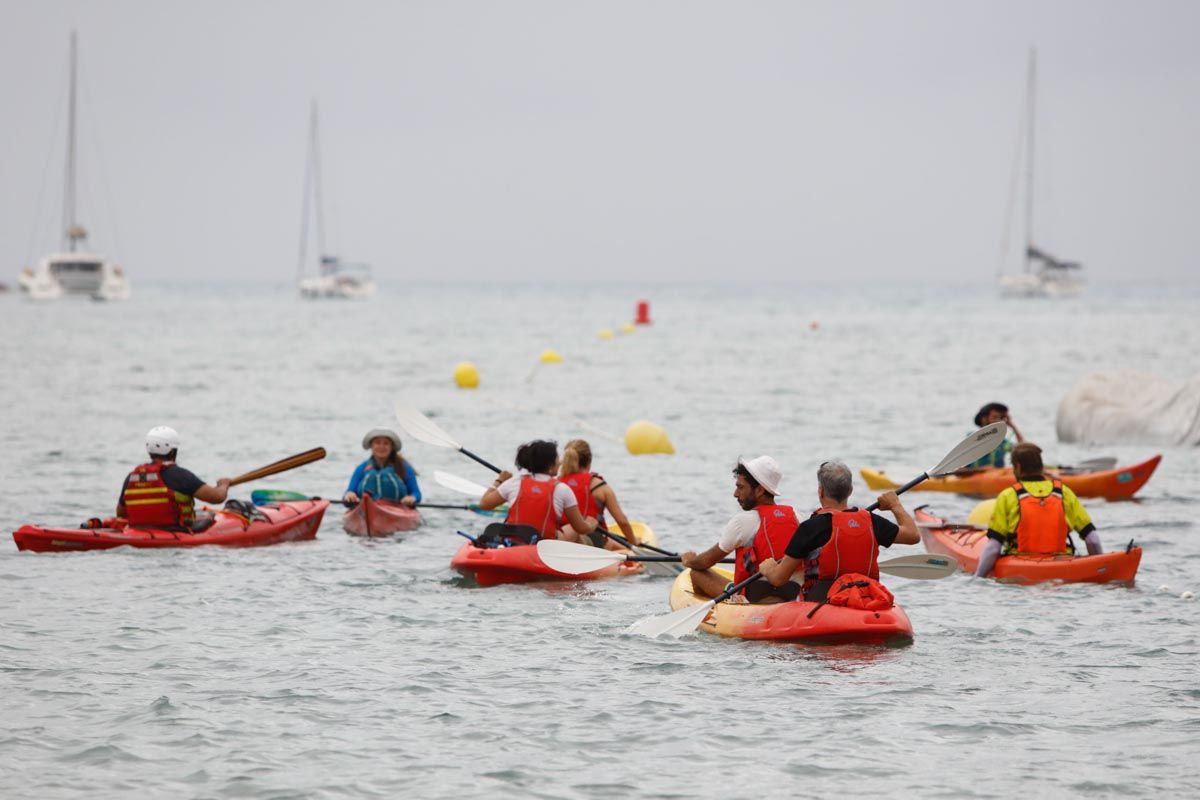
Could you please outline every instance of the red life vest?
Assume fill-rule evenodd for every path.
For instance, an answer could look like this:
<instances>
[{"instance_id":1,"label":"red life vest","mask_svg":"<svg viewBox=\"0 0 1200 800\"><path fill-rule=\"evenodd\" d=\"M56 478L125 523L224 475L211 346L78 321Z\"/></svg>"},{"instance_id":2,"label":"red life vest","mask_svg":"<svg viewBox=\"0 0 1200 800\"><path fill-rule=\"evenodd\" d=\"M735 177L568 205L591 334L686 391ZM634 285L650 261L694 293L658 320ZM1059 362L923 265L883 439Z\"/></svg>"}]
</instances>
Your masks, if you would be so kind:
<instances>
[{"instance_id":1,"label":"red life vest","mask_svg":"<svg viewBox=\"0 0 1200 800\"><path fill-rule=\"evenodd\" d=\"M163 482L161 472L175 462L162 461L144 464L137 467L127 476L123 497L128 524L137 527L190 527L194 520L194 500L192 496L173 491Z\"/></svg>"},{"instance_id":2,"label":"red life vest","mask_svg":"<svg viewBox=\"0 0 1200 800\"><path fill-rule=\"evenodd\" d=\"M750 546L738 547L735 551L735 583L739 583L758 571L758 565L767 558L782 559L788 545L798 526L798 522L794 509L789 506L770 504L760 504L753 509L759 514L759 527Z\"/></svg>"},{"instance_id":3,"label":"red life vest","mask_svg":"<svg viewBox=\"0 0 1200 800\"><path fill-rule=\"evenodd\" d=\"M830 581L848 573L859 573L878 580L878 556L879 548L874 532L871 512L859 509L834 510L820 509L815 514L831 514L832 531L830 540L819 550L817 580Z\"/></svg>"},{"instance_id":4,"label":"red life vest","mask_svg":"<svg viewBox=\"0 0 1200 800\"><path fill-rule=\"evenodd\" d=\"M591 486L594 479L599 478L603 481L602 477L589 472L579 472L564 476L559 480L571 489L577 500L580 513L585 517L592 517L600 521L603 515L603 509L593 496ZM560 521L561 525L568 524L564 515Z\"/></svg>"},{"instance_id":5,"label":"red life vest","mask_svg":"<svg viewBox=\"0 0 1200 800\"><path fill-rule=\"evenodd\" d=\"M505 521L509 524L527 525L537 530L541 539L557 539L557 518L554 512L553 494L558 481L552 478L548 480L538 480L528 475L522 477L517 496L510 505L509 511Z\"/></svg>"},{"instance_id":6,"label":"red life vest","mask_svg":"<svg viewBox=\"0 0 1200 800\"><path fill-rule=\"evenodd\" d=\"M1054 479L1052 492L1046 497L1038 498L1029 493L1022 483L1017 482L1012 485L1017 495L1019 516L1016 530L1017 552L1040 554L1068 553L1067 546L1069 527L1066 517L1062 482Z\"/></svg>"}]
</instances>

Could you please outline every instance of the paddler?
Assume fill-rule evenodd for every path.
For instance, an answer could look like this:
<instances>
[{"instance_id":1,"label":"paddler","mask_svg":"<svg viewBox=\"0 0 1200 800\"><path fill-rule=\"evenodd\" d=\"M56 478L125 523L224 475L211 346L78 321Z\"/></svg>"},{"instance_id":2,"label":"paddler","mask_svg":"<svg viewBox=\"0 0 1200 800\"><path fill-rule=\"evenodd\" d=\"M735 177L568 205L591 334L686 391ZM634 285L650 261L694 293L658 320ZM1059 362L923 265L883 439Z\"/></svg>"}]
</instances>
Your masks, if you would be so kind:
<instances>
[{"instance_id":1,"label":"paddler","mask_svg":"<svg viewBox=\"0 0 1200 800\"><path fill-rule=\"evenodd\" d=\"M998 495L986 535L988 539L974 573L976 577L988 576L1001 553L1065 554L1074 552L1068 531L1077 531L1086 544L1089 556L1103 553L1100 538L1088 514L1073 491L1059 480L1045 478L1041 449L1036 444L1024 441L1012 450L1012 460L1016 481Z\"/></svg>"},{"instance_id":2,"label":"paddler","mask_svg":"<svg viewBox=\"0 0 1200 800\"><path fill-rule=\"evenodd\" d=\"M842 575L855 573L879 580L878 557L880 547L889 548L893 543L916 544L920 542L918 528L894 491L888 491L878 497L879 507L895 516L895 523L869 511L848 506L848 502L853 490L852 473L844 463L836 461L822 463L817 472L819 509L796 527L781 560L767 559L760 564L760 569L770 584L782 586L801 568L805 573L805 601L823 601L831 585Z\"/></svg>"},{"instance_id":3,"label":"paddler","mask_svg":"<svg viewBox=\"0 0 1200 800\"><path fill-rule=\"evenodd\" d=\"M1016 438L1015 442L1007 435L996 449L971 464L967 468L975 468L1004 467L1006 457L1013 449L1015 445L1024 442L1024 438L1010 416L1008 407L1004 403L990 402L981 407L975 416L974 421L977 427L981 428L996 422L1003 421L1007 424L1009 432Z\"/></svg>"},{"instance_id":4,"label":"paddler","mask_svg":"<svg viewBox=\"0 0 1200 800\"><path fill-rule=\"evenodd\" d=\"M176 464L179 445L179 435L172 427L158 426L147 433L145 446L151 461L136 467L126 478L116 507L116 516L125 518L130 526L190 531L202 529L212 522L211 514L196 515L194 499L209 503L220 503L226 500L231 479L221 478L214 487L207 484L193 473Z\"/></svg>"},{"instance_id":5,"label":"paddler","mask_svg":"<svg viewBox=\"0 0 1200 800\"><path fill-rule=\"evenodd\" d=\"M778 504L776 500L782 473L777 463L772 457L764 455L748 460L740 459L733 473L735 480L734 496L742 510L729 520L717 544L700 554L689 550L681 555L681 563L690 569L693 588L696 594L714 597L722 593L731 584L726 577L712 568L730 553L735 553L735 584L755 573L763 560L782 556L797 527L797 517L792 507ZM776 603L794 600L800 596L802 587L798 584L784 580L777 587L759 579L743 591L746 601L753 603Z\"/></svg>"},{"instance_id":6,"label":"paddler","mask_svg":"<svg viewBox=\"0 0 1200 800\"><path fill-rule=\"evenodd\" d=\"M409 462L400 455L402 444L398 435L390 429L376 428L367 432L362 439L363 449L371 452L370 457L358 465L353 473L343 498L345 503L357 504L365 493L375 499L397 502L412 507L421 501L422 497L415 470Z\"/></svg>"},{"instance_id":7,"label":"paddler","mask_svg":"<svg viewBox=\"0 0 1200 800\"><path fill-rule=\"evenodd\" d=\"M554 477L560 466L556 443L552 441L536 440L521 445L517 451L515 461L520 473L515 475L505 469L479 500L480 507L487 511L508 502L509 506L506 524L528 526L534 529L539 539L559 539L584 544L593 545L590 535L597 527L597 519L584 517L580 511L578 501L573 491ZM560 528L559 523L563 518L569 523Z\"/></svg>"},{"instance_id":8,"label":"paddler","mask_svg":"<svg viewBox=\"0 0 1200 800\"><path fill-rule=\"evenodd\" d=\"M622 509L612 488L601 475L591 472L592 454L589 443L581 439L570 440L564 447L559 472L559 480L571 489L576 498L580 512L585 518L590 517L597 520L597 529L589 535L594 545L616 550L625 550L624 546L604 535L601 531L606 530L605 512L609 512L626 540L632 545L638 544L636 533ZM559 525L568 526L567 520L563 517Z\"/></svg>"}]
</instances>

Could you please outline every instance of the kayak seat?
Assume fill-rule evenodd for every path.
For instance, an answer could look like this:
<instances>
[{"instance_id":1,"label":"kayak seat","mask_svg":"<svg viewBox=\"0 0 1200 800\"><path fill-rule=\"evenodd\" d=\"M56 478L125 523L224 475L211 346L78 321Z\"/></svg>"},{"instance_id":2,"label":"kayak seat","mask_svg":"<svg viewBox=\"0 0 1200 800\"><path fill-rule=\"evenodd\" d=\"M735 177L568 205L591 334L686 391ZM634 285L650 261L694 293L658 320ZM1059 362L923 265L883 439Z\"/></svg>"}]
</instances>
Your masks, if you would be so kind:
<instances>
[{"instance_id":1,"label":"kayak seat","mask_svg":"<svg viewBox=\"0 0 1200 800\"><path fill-rule=\"evenodd\" d=\"M483 548L493 548L535 544L540 538L539 532L530 525L518 525L498 522L489 524L475 541L476 546Z\"/></svg>"}]
</instances>

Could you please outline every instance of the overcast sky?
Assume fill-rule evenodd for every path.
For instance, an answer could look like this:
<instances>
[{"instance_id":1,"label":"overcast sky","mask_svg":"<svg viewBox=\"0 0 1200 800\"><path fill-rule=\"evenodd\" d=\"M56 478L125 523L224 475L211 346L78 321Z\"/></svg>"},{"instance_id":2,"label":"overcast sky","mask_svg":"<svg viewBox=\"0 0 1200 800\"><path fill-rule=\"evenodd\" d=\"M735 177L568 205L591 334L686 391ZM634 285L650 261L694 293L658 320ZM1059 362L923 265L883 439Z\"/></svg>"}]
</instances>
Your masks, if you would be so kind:
<instances>
[{"instance_id":1,"label":"overcast sky","mask_svg":"<svg viewBox=\"0 0 1200 800\"><path fill-rule=\"evenodd\" d=\"M615 2L65 2L0 0L0 281L57 245L60 223L69 31L80 33L83 98L80 119L83 218L95 245L127 267L135 281L292 280L296 270L309 99L320 99L330 249L373 264L381 281L595 279L827 280L915 275L925 279L991 280L1000 256L1030 45L1039 49L1040 129L1036 226L1047 249L1085 263L1094 282L1136 278L1196 281L1200 249L1200 2Z\"/></svg>"}]
</instances>

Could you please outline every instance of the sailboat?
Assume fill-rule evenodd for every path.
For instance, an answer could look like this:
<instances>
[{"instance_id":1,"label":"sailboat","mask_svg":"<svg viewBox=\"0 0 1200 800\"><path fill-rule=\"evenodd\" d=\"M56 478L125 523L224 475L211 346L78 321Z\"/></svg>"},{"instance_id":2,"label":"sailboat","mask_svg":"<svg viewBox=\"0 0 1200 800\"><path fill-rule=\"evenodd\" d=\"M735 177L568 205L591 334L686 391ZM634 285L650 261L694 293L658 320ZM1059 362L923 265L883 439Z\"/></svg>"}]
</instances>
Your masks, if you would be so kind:
<instances>
[{"instance_id":1,"label":"sailboat","mask_svg":"<svg viewBox=\"0 0 1200 800\"><path fill-rule=\"evenodd\" d=\"M69 113L63 217L63 250L42 258L34 269L24 269L19 279L19 287L31 298L37 300L54 300L66 295L80 295L99 300L124 300L130 296L130 284L121 267L103 256L85 251L82 247L89 234L76 217L77 181L77 138L76 134L77 102L77 34L72 30L70 41L70 66Z\"/></svg>"},{"instance_id":2,"label":"sailboat","mask_svg":"<svg viewBox=\"0 0 1200 800\"><path fill-rule=\"evenodd\" d=\"M1025 173L1025 189L1024 226L1025 240L1023 273L1001 275L999 281L1000 293L1007 297L1060 297L1077 295L1083 290L1082 265L1077 262L1060 259L1034 243L1033 224L1036 88L1036 50L1031 48L1029 58L1026 102Z\"/></svg>"},{"instance_id":3,"label":"sailboat","mask_svg":"<svg viewBox=\"0 0 1200 800\"><path fill-rule=\"evenodd\" d=\"M367 265L344 262L339 257L328 254L325 246L324 213L322 192L318 113L317 104L313 99L311 110L309 144L306 162L299 261L299 292L304 298L364 299L374 294L376 288ZM308 225L310 217L310 199L314 201L319 270L316 276L306 276L307 264Z\"/></svg>"}]
</instances>

